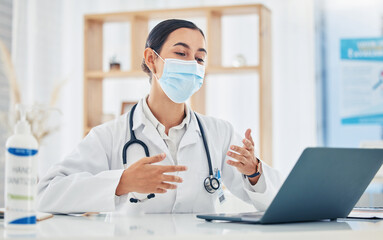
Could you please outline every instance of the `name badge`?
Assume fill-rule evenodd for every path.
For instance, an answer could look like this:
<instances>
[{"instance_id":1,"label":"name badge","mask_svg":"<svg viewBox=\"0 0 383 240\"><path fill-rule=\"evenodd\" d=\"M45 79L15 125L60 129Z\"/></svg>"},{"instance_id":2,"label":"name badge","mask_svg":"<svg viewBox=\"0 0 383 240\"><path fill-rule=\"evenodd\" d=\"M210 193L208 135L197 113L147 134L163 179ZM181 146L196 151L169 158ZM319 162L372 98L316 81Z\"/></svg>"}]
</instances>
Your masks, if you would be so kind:
<instances>
[{"instance_id":1,"label":"name badge","mask_svg":"<svg viewBox=\"0 0 383 240\"><path fill-rule=\"evenodd\" d=\"M215 173L215 178L217 178L219 180L220 184L220 186L218 190L217 189L218 194L218 198L221 205L226 201L226 199L223 191L222 184L221 176L220 172L221 171L217 168L214 169Z\"/></svg>"}]
</instances>

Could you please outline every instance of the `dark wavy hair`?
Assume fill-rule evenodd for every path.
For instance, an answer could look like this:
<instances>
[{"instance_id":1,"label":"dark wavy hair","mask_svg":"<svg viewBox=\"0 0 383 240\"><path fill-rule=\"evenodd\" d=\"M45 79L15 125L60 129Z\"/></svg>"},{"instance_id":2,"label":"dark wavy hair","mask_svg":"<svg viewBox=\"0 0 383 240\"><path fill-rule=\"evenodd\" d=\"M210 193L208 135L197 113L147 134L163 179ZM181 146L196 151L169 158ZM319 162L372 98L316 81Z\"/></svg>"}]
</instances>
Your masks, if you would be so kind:
<instances>
[{"instance_id":1,"label":"dark wavy hair","mask_svg":"<svg viewBox=\"0 0 383 240\"><path fill-rule=\"evenodd\" d=\"M149 34L146 41L145 45L145 49L150 48L154 50L159 54L160 54L163 45L167 39L170 34L174 31L180 28L187 28L197 30L199 30L203 37L205 38L203 31L199 28L192 22L184 20L178 19L170 19L161 22L154 27ZM150 76L149 82L151 83L152 78L152 74L145 62L144 58L141 65L142 70Z\"/></svg>"}]
</instances>

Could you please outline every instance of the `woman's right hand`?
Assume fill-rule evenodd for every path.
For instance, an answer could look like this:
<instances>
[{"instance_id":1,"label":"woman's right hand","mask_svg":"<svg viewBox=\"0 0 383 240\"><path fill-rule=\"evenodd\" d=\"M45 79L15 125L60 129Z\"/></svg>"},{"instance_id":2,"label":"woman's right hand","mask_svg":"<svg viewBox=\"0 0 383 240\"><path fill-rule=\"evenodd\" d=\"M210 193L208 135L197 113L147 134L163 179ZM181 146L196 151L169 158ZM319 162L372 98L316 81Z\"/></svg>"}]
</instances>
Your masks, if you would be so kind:
<instances>
[{"instance_id":1,"label":"woman's right hand","mask_svg":"<svg viewBox=\"0 0 383 240\"><path fill-rule=\"evenodd\" d=\"M178 183L182 183L183 179L177 176L164 174L171 172L186 171L188 167L184 166L180 166L170 165L166 166L162 165L152 165L165 159L166 155L167 154L163 153L152 157L146 157L141 159L130 166L129 168L125 169L121 177L115 193L118 196L126 194L130 192L145 193L166 193L167 189L176 189L177 185L168 182Z\"/></svg>"}]
</instances>

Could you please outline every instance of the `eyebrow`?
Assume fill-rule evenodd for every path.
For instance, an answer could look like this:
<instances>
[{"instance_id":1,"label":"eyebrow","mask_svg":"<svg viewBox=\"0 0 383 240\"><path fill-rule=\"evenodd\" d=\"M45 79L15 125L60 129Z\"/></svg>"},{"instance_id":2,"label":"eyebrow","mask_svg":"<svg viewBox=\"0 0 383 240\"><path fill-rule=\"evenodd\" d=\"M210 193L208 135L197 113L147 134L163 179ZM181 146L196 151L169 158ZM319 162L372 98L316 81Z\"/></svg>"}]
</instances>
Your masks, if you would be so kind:
<instances>
[{"instance_id":1,"label":"eyebrow","mask_svg":"<svg viewBox=\"0 0 383 240\"><path fill-rule=\"evenodd\" d=\"M173 45L174 46L178 46L179 45L184 47L188 49L190 49L190 46L188 44L181 42L179 42ZM207 53L206 49L202 48L199 48L198 51L201 51L206 53L207 55Z\"/></svg>"}]
</instances>

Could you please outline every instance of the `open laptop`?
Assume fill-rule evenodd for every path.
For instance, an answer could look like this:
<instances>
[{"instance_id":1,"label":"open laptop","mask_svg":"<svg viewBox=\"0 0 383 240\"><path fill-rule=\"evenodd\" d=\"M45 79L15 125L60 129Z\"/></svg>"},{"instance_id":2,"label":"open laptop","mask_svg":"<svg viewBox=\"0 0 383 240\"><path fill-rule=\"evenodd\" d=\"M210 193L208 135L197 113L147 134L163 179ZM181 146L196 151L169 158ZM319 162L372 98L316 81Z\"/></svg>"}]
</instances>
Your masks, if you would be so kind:
<instances>
[{"instance_id":1,"label":"open laptop","mask_svg":"<svg viewBox=\"0 0 383 240\"><path fill-rule=\"evenodd\" d=\"M208 221L217 220L258 223L264 224L293 222L312 221L327 219L343 218L347 217L373 178L383 163L383 149L317 148L307 148L303 152L277 194L265 212L261 213L257 212L251 213L227 214L213 214L197 215L197 217Z\"/></svg>"}]
</instances>

